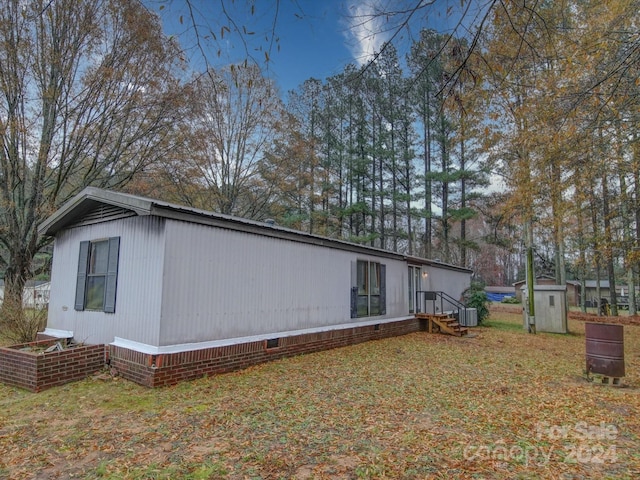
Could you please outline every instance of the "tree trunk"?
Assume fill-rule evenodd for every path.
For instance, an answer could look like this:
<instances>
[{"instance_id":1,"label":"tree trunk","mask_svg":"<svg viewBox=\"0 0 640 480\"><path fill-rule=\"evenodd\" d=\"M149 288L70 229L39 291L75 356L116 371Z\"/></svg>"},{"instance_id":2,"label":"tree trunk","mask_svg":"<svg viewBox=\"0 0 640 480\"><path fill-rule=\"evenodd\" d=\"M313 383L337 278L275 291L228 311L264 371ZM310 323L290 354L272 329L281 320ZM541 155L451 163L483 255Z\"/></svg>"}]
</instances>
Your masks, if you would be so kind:
<instances>
[{"instance_id":1,"label":"tree trunk","mask_svg":"<svg viewBox=\"0 0 640 480\"><path fill-rule=\"evenodd\" d=\"M629 315L636 315L635 292L635 278L633 272L633 250L632 245L634 243L631 230L631 219L629 213L630 200L627 192L626 173L622 160L623 156L622 152L618 153L618 166L620 189L620 209L623 227L623 243L625 246L625 261L627 272L627 281L629 290L628 297L628 303Z\"/></svg>"},{"instance_id":2,"label":"tree trunk","mask_svg":"<svg viewBox=\"0 0 640 480\"><path fill-rule=\"evenodd\" d=\"M598 236L598 208L595 193L594 180L592 179L589 184L589 199L591 215L592 229L593 240L594 262L596 278L596 299L595 299L597 314L599 317L601 314L600 304L601 302L600 275L601 265L601 261L600 242Z\"/></svg>"},{"instance_id":3,"label":"tree trunk","mask_svg":"<svg viewBox=\"0 0 640 480\"><path fill-rule=\"evenodd\" d=\"M602 196L603 212L604 234L604 242L606 269L609 282L611 316L618 316L617 301L615 274L613 256L613 241L611 225L608 181L608 177L605 172L602 177Z\"/></svg>"},{"instance_id":4,"label":"tree trunk","mask_svg":"<svg viewBox=\"0 0 640 480\"><path fill-rule=\"evenodd\" d=\"M441 137L440 141L441 145L442 163L442 185L441 189L442 195L442 216L441 220L442 226L442 245L441 250L443 253L443 261L450 264L449 225L449 221L448 217L449 213L449 180L448 176L449 170L449 154L447 138L447 127L445 123L445 117L441 113L440 118L441 131L440 133Z\"/></svg>"},{"instance_id":5,"label":"tree trunk","mask_svg":"<svg viewBox=\"0 0 640 480\"><path fill-rule=\"evenodd\" d=\"M586 313L586 300L585 296L586 292L586 250L584 238L584 227L582 206L578 204L577 221L579 256L579 262L578 277L580 284L580 305L581 312Z\"/></svg>"},{"instance_id":6,"label":"tree trunk","mask_svg":"<svg viewBox=\"0 0 640 480\"><path fill-rule=\"evenodd\" d=\"M466 268L467 264L466 232L466 220L464 211L466 206L466 180L465 171L466 167L465 148L465 114L461 110L460 141L460 170L462 174L461 179L461 208L463 211L463 216L460 223L460 265Z\"/></svg>"},{"instance_id":7,"label":"tree trunk","mask_svg":"<svg viewBox=\"0 0 640 480\"><path fill-rule=\"evenodd\" d=\"M431 258L432 254L432 181L430 177L431 169L431 129L430 106L430 91L428 88L425 93L423 122L424 156L424 169L425 209L424 214L425 220L424 241L424 254L425 258Z\"/></svg>"},{"instance_id":8,"label":"tree trunk","mask_svg":"<svg viewBox=\"0 0 640 480\"><path fill-rule=\"evenodd\" d=\"M23 307L23 295L24 289L27 279L31 278L31 263L33 259L33 255L27 251L22 250L17 252L11 252L9 266L5 272L5 278L4 297L0 313L3 327L11 330L17 328L23 323L24 314ZM33 340L36 338L31 338L26 340Z\"/></svg>"},{"instance_id":9,"label":"tree trunk","mask_svg":"<svg viewBox=\"0 0 640 480\"><path fill-rule=\"evenodd\" d=\"M376 141L376 137L375 122L376 114L375 103L372 107L372 126L371 130L373 150L371 161L372 169L371 186L372 184L371 201L372 205L371 214L371 232L376 233L376 219L377 211L376 213L377 206L376 202L377 198L376 189L376 184L377 150L375 147ZM371 246L375 246L375 235L371 235Z\"/></svg>"},{"instance_id":10,"label":"tree trunk","mask_svg":"<svg viewBox=\"0 0 640 480\"><path fill-rule=\"evenodd\" d=\"M380 198L379 206L380 214L380 248L385 249L387 248L386 241L386 230L385 219L386 211L384 201L384 165L383 156L381 153L379 156L379 167L378 171L379 175L379 186L378 190ZM382 129L382 122L380 121L378 125L379 129L378 138L381 139L383 134Z\"/></svg>"}]
</instances>

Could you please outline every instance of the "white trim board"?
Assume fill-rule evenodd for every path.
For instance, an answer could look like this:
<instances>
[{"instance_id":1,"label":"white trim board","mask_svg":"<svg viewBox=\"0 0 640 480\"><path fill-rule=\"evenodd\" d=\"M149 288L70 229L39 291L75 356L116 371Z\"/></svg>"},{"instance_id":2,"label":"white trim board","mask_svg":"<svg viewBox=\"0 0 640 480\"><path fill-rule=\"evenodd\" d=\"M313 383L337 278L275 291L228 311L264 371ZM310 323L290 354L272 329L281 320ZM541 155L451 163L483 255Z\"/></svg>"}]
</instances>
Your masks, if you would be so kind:
<instances>
[{"instance_id":1,"label":"white trim board","mask_svg":"<svg viewBox=\"0 0 640 480\"><path fill-rule=\"evenodd\" d=\"M414 319L414 316L406 316L397 318L372 320L306 329L272 333L203 342L181 344L162 346L155 346L118 337L115 337L111 345L124 348L142 353L155 355L179 353L189 351L220 347L230 346L276 338L280 338L315 333L353 328L404 321Z\"/></svg>"}]
</instances>

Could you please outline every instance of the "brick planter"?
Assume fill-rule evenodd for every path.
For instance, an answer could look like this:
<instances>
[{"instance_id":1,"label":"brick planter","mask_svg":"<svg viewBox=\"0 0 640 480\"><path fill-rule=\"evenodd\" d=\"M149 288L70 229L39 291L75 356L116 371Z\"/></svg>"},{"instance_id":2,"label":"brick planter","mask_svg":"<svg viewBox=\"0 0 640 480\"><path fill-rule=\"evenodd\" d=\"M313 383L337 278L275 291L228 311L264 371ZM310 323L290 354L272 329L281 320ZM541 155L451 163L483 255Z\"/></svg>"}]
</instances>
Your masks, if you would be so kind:
<instances>
[{"instance_id":1,"label":"brick planter","mask_svg":"<svg viewBox=\"0 0 640 480\"><path fill-rule=\"evenodd\" d=\"M363 342L406 334L418 331L421 327L418 319L412 319L375 325L361 326L323 332L303 334L267 340L167 354L156 355L143 353L115 345L108 345L110 366L115 368L122 377L148 387L157 387L175 384L182 381L245 368L252 365L290 356L341 347Z\"/></svg>"},{"instance_id":2,"label":"brick planter","mask_svg":"<svg viewBox=\"0 0 640 480\"><path fill-rule=\"evenodd\" d=\"M0 347L0 382L19 387L35 392L85 378L102 368L105 363L105 345L90 345L74 346L57 351L45 352L44 350L59 341L64 343L66 340L48 339L34 342L6 347Z\"/></svg>"}]
</instances>

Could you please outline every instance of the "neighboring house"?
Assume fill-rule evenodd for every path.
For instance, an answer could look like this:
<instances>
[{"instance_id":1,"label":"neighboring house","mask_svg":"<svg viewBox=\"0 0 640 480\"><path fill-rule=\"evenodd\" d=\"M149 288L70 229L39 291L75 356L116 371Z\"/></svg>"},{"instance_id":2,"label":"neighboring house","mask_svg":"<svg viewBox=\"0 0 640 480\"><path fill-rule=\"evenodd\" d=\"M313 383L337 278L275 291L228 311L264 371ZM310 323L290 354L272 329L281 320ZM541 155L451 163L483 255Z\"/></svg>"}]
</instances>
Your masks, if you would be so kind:
<instances>
[{"instance_id":1,"label":"neighboring house","mask_svg":"<svg viewBox=\"0 0 640 480\"><path fill-rule=\"evenodd\" d=\"M580 303L580 282L571 280L567 280L566 283L566 292L567 304L570 306L578 306ZM556 285L556 281L555 277L541 275L536 278L535 285ZM527 283L524 279L513 284L515 288L516 298L522 303L522 290Z\"/></svg>"},{"instance_id":2,"label":"neighboring house","mask_svg":"<svg viewBox=\"0 0 640 480\"><path fill-rule=\"evenodd\" d=\"M543 275L536 277L535 282L536 285L555 285L556 281L554 277ZM513 284L518 301L522 302L523 298L522 291L526 284L526 280L521 280Z\"/></svg>"},{"instance_id":3,"label":"neighboring house","mask_svg":"<svg viewBox=\"0 0 640 480\"><path fill-rule=\"evenodd\" d=\"M23 296L23 306L29 308L42 309L47 307L49 301L50 289L50 282L46 281L38 281L30 280L25 285ZM0 304L2 304L4 297L4 281L0 279Z\"/></svg>"},{"instance_id":4,"label":"neighboring house","mask_svg":"<svg viewBox=\"0 0 640 480\"><path fill-rule=\"evenodd\" d=\"M39 309L47 308L49 302L51 285L49 281L29 281L25 286L23 297L23 303L25 307Z\"/></svg>"},{"instance_id":5,"label":"neighboring house","mask_svg":"<svg viewBox=\"0 0 640 480\"><path fill-rule=\"evenodd\" d=\"M567 291L566 289L567 306L580 306L581 290L581 284L579 281L571 280L567 280L566 283Z\"/></svg>"},{"instance_id":6,"label":"neighboring house","mask_svg":"<svg viewBox=\"0 0 640 480\"><path fill-rule=\"evenodd\" d=\"M598 282L597 280L585 280L585 302L586 306L591 307L597 307L599 304L597 292L597 287L599 282L600 289L600 298L605 298L610 301L611 296L609 280L601 280Z\"/></svg>"},{"instance_id":7,"label":"neighboring house","mask_svg":"<svg viewBox=\"0 0 640 480\"><path fill-rule=\"evenodd\" d=\"M297 353L319 350L419 330L419 321L412 315L414 292L422 290L443 291L457 300L470 284L471 270L266 224L115 192L87 187L41 225L40 233L55 237L48 319L45 335L70 338L90 344L108 344L108 360L124 376L145 385L156 386Z\"/></svg>"},{"instance_id":8,"label":"neighboring house","mask_svg":"<svg viewBox=\"0 0 640 480\"><path fill-rule=\"evenodd\" d=\"M566 282L567 289L566 293L567 297L567 302L569 306L581 306L581 283L575 280L571 280ZM594 280L585 280L585 305L588 307L595 307L599 304L597 292L597 287L598 281ZM610 300L611 296L609 280L599 280L600 290L600 298L604 298ZM536 279L536 285L554 285L556 280L552 277L545 276L541 276ZM517 298L521 301L522 297L522 291L526 282L523 280L518 282L514 283ZM626 298L625 295L628 295L628 290L625 285L616 287L617 296Z\"/></svg>"},{"instance_id":9,"label":"neighboring house","mask_svg":"<svg viewBox=\"0 0 640 480\"><path fill-rule=\"evenodd\" d=\"M596 307L598 304L597 286L598 282L597 280L587 280L585 283L585 292L586 305L589 307ZM629 308L628 300L629 302L629 287L625 284L616 284L616 297L618 302L618 306L627 309ZM610 285L608 280L599 280L600 288L600 298L605 298L607 301L611 301L611 294ZM640 293L636 287L636 299L639 297Z\"/></svg>"}]
</instances>

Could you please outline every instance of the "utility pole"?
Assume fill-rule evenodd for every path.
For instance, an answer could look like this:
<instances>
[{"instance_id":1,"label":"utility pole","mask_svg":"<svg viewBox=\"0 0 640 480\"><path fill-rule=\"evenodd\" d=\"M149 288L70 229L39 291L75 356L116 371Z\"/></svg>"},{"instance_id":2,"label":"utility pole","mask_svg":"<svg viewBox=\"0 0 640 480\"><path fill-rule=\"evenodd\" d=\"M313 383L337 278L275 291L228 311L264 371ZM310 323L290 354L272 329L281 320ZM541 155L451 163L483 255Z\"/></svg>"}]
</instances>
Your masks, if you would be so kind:
<instances>
[{"instance_id":1,"label":"utility pole","mask_svg":"<svg viewBox=\"0 0 640 480\"><path fill-rule=\"evenodd\" d=\"M526 257L526 270L527 298L528 302L527 313L527 324L529 333L536 333L535 318L534 286L534 270L533 247L533 227L531 222L529 219L525 224Z\"/></svg>"}]
</instances>

